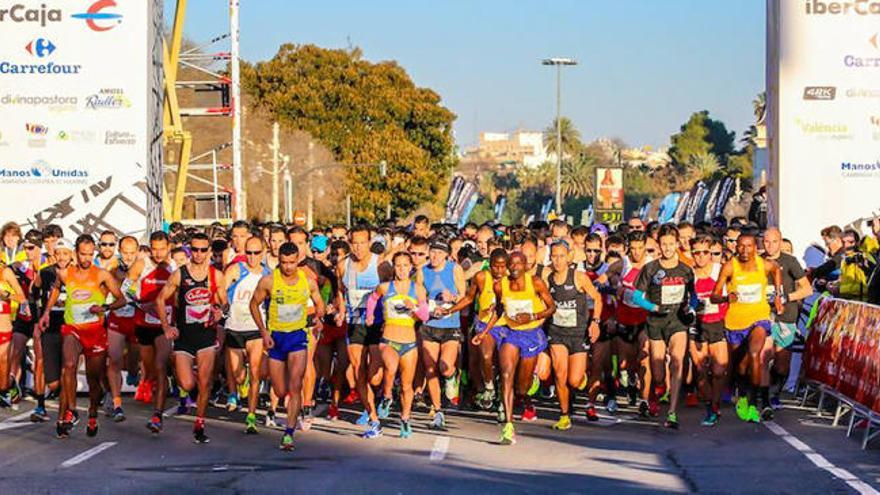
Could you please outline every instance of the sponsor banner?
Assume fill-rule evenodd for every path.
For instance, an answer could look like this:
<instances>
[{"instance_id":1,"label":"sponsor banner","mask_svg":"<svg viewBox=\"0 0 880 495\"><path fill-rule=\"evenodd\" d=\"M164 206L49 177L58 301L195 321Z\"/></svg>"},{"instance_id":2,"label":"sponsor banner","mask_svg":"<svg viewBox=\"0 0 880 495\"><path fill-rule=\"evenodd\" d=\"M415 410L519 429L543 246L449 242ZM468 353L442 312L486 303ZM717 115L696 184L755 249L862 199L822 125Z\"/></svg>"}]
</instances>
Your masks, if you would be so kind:
<instances>
[{"instance_id":1,"label":"sponsor banner","mask_svg":"<svg viewBox=\"0 0 880 495\"><path fill-rule=\"evenodd\" d=\"M768 39L767 64L769 168L768 179L771 219L793 243L797 254L802 254L811 243L822 243L818 232L830 225L855 226L865 231L864 219L871 218L880 207L877 191L880 187L880 127L876 123L880 110L880 12L880 0L769 0L767 20Z\"/></svg>"},{"instance_id":2,"label":"sponsor banner","mask_svg":"<svg viewBox=\"0 0 880 495\"><path fill-rule=\"evenodd\" d=\"M623 169L618 167L609 168L599 167L596 170L595 189L596 193L594 203L596 221L607 224L615 224L623 221L624 205L624 192Z\"/></svg>"},{"instance_id":3,"label":"sponsor banner","mask_svg":"<svg viewBox=\"0 0 880 495\"><path fill-rule=\"evenodd\" d=\"M820 299L818 311L807 338L804 354L805 375L808 379L824 384L851 399L876 412L880 412L880 307L862 303L830 298Z\"/></svg>"},{"instance_id":4,"label":"sponsor banner","mask_svg":"<svg viewBox=\"0 0 880 495\"><path fill-rule=\"evenodd\" d=\"M25 229L42 228L52 223L62 226L67 237L106 230L135 234L144 232L157 188L147 184L152 168L157 165L156 127L151 122L161 104L155 71L155 45L161 20L161 4L153 1L91 0L18 0L0 4L0 30L4 37L0 49L0 159L0 195L9 206L1 219L19 221Z\"/></svg>"}]
</instances>

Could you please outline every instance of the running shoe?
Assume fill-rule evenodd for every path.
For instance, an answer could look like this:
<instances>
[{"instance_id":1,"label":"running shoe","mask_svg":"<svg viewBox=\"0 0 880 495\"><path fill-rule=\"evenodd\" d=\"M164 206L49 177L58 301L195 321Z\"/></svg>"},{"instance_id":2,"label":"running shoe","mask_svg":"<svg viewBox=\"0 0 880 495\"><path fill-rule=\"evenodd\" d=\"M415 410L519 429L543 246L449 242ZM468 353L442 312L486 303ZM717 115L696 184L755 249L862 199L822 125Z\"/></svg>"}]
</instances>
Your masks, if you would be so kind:
<instances>
[{"instance_id":1,"label":"running shoe","mask_svg":"<svg viewBox=\"0 0 880 495\"><path fill-rule=\"evenodd\" d=\"M350 405L355 404L355 403L360 401L359 393L355 390L351 390L347 396L343 399L343 404L346 405Z\"/></svg>"},{"instance_id":2,"label":"running shoe","mask_svg":"<svg viewBox=\"0 0 880 495\"><path fill-rule=\"evenodd\" d=\"M10 408L12 405L11 401L6 393L0 393L0 408Z\"/></svg>"},{"instance_id":3,"label":"running shoe","mask_svg":"<svg viewBox=\"0 0 880 495\"><path fill-rule=\"evenodd\" d=\"M412 429L409 421L402 420L400 425L399 438L404 439L409 439L412 435Z\"/></svg>"},{"instance_id":4,"label":"running shoe","mask_svg":"<svg viewBox=\"0 0 880 495\"><path fill-rule=\"evenodd\" d=\"M446 379L444 385L444 390L446 398L451 402L459 397L459 385L458 374L457 372L451 377Z\"/></svg>"},{"instance_id":5,"label":"running shoe","mask_svg":"<svg viewBox=\"0 0 880 495\"><path fill-rule=\"evenodd\" d=\"M80 420L79 413L75 410L68 410L65 415L65 422L69 423L73 426L78 425Z\"/></svg>"},{"instance_id":6,"label":"running shoe","mask_svg":"<svg viewBox=\"0 0 880 495\"><path fill-rule=\"evenodd\" d=\"M329 402L332 394L330 386L328 382L322 378L320 383L318 389L317 395L320 400L325 402Z\"/></svg>"},{"instance_id":7,"label":"running shoe","mask_svg":"<svg viewBox=\"0 0 880 495\"><path fill-rule=\"evenodd\" d=\"M189 410L186 399L184 398L180 398L179 400L179 404L175 412L176 415L184 415L188 414Z\"/></svg>"},{"instance_id":8,"label":"running shoe","mask_svg":"<svg viewBox=\"0 0 880 495\"><path fill-rule=\"evenodd\" d=\"M717 413L710 409L708 409L705 417L701 423L702 426L707 427L712 427L717 425L719 421L719 417Z\"/></svg>"},{"instance_id":9,"label":"running shoe","mask_svg":"<svg viewBox=\"0 0 880 495\"><path fill-rule=\"evenodd\" d=\"M673 412L668 412L664 426L667 428L674 429L678 429L679 427L678 419L677 414Z\"/></svg>"},{"instance_id":10,"label":"running shoe","mask_svg":"<svg viewBox=\"0 0 880 495\"><path fill-rule=\"evenodd\" d=\"M161 432L163 428L163 424L161 416L158 414L154 414L151 418L147 425L148 429L155 434L157 434Z\"/></svg>"},{"instance_id":11,"label":"running shoe","mask_svg":"<svg viewBox=\"0 0 880 495\"><path fill-rule=\"evenodd\" d=\"M746 421L754 423L760 423L761 419L761 415L756 407L751 404L748 409Z\"/></svg>"},{"instance_id":12,"label":"running shoe","mask_svg":"<svg viewBox=\"0 0 880 495\"><path fill-rule=\"evenodd\" d=\"M327 419L334 421L339 419L339 410L337 405L331 403L328 408Z\"/></svg>"},{"instance_id":13,"label":"running shoe","mask_svg":"<svg viewBox=\"0 0 880 495\"><path fill-rule=\"evenodd\" d=\"M299 429L305 432L309 431L311 428L313 420L313 414L311 406L304 406L301 411L298 426Z\"/></svg>"},{"instance_id":14,"label":"running shoe","mask_svg":"<svg viewBox=\"0 0 880 495\"><path fill-rule=\"evenodd\" d=\"M145 391L146 387L146 382L142 380L137 385L135 394L134 399L139 402L144 402Z\"/></svg>"},{"instance_id":15,"label":"running shoe","mask_svg":"<svg viewBox=\"0 0 880 495\"><path fill-rule=\"evenodd\" d=\"M659 402L663 404L668 404L670 399L669 398L669 392L668 390L659 398Z\"/></svg>"},{"instance_id":16,"label":"running shoe","mask_svg":"<svg viewBox=\"0 0 880 495\"><path fill-rule=\"evenodd\" d=\"M585 411L586 416L589 421L594 422L598 421L599 419L595 406L591 403L587 406L587 407Z\"/></svg>"},{"instance_id":17,"label":"running shoe","mask_svg":"<svg viewBox=\"0 0 880 495\"><path fill-rule=\"evenodd\" d=\"M285 451L293 451L294 449L293 434L285 433L282 437L280 445L279 444L279 449Z\"/></svg>"},{"instance_id":18,"label":"running shoe","mask_svg":"<svg viewBox=\"0 0 880 495\"><path fill-rule=\"evenodd\" d=\"M246 426L245 433L252 435L258 433L256 422L256 415L253 413L249 413L246 417Z\"/></svg>"},{"instance_id":19,"label":"running shoe","mask_svg":"<svg viewBox=\"0 0 880 495\"><path fill-rule=\"evenodd\" d=\"M381 419L386 419L390 414L393 400L389 397L385 397L381 401L377 410L378 416Z\"/></svg>"},{"instance_id":20,"label":"running shoe","mask_svg":"<svg viewBox=\"0 0 880 495\"><path fill-rule=\"evenodd\" d=\"M111 415L112 420L117 423L125 421L126 417L125 415L122 407L115 407Z\"/></svg>"},{"instance_id":21,"label":"running shoe","mask_svg":"<svg viewBox=\"0 0 880 495\"><path fill-rule=\"evenodd\" d=\"M536 410L533 404L529 403L525 405L522 416L522 420L528 422L533 422L537 420L537 415Z\"/></svg>"},{"instance_id":22,"label":"running shoe","mask_svg":"<svg viewBox=\"0 0 880 495\"><path fill-rule=\"evenodd\" d=\"M98 429L97 417L89 416L86 429L86 433L88 437L94 437L97 435Z\"/></svg>"},{"instance_id":23,"label":"running shoe","mask_svg":"<svg viewBox=\"0 0 880 495\"><path fill-rule=\"evenodd\" d=\"M50 418L45 408L46 407L38 406L31 412L30 418L31 422L47 422Z\"/></svg>"},{"instance_id":24,"label":"running shoe","mask_svg":"<svg viewBox=\"0 0 880 495\"><path fill-rule=\"evenodd\" d=\"M23 395L19 384L17 380L12 379L11 387L8 391L9 400L13 406L19 404L21 400Z\"/></svg>"},{"instance_id":25,"label":"running shoe","mask_svg":"<svg viewBox=\"0 0 880 495\"><path fill-rule=\"evenodd\" d=\"M742 421L748 421L749 419L748 412L749 414L749 408L748 399L745 397L741 397L736 401L736 405L735 407L737 415Z\"/></svg>"},{"instance_id":26,"label":"running shoe","mask_svg":"<svg viewBox=\"0 0 880 495\"><path fill-rule=\"evenodd\" d=\"M528 397L534 396L538 391L540 389L541 383L537 375L533 374L532 378L532 382L530 387L527 392Z\"/></svg>"},{"instance_id":27,"label":"running shoe","mask_svg":"<svg viewBox=\"0 0 880 495\"><path fill-rule=\"evenodd\" d=\"M569 415L561 415L558 421L551 427L555 430L559 430L562 431L569 430L572 426L571 420Z\"/></svg>"},{"instance_id":28,"label":"running shoe","mask_svg":"<svg viewBox=\"0 0 880 495\"><path fill-rule=\"evenodd\" d=\"M503 402L499 401L497 410L496 415L496 419L498 423L504 423L506 420L506 414L504 409Z\"/></svg>"},{"instance_id":29,"label":"running shoe","mask_svg":"<svg viewBox=\"0 0 880 495\"><path fill-rule=\"evenodd\" d=\"M647 402L643 400L639 403L638 409L639 411L639 415L644 418L647 418L649 415L649 406Z\"/></svg>"},{"instance_id":30,"label":"running shoe","mask_svg":"<svg viewBox=\"0 0 880 495\"><path fill-rule=\"evenodd\" d=\"M61 421L57 421L56 424L56 437L60 439L64 439L69 438L72 427L69 423Z\"/></svg>"},{"instance_id":31,"label":"running shoe","mask_svg":"<svg viewBox=\"0 0 880 495\"><path fill-rule=\"evenodd\" d=\"M245 373L245 378L243 382L237 386L238 396L241 397L248 397L250 389L250 373Z\"/></svg>"},{"instance_id":32,"label":"running shoe","mask_svg":"<svg viewBox=\"0 0 880 495\"><path fill-rule=\"evenodd\" d=\"M502 434L500 442L503 445L512 445L516 443L515 432L514 428L513 423L508 422L504 426L502 430Z\"/></svg>"},{"instance_id":33,"label":"running shoe","mask_svg":"<svg viewBox=\"0 0 880 495\"><path fill-rule=\"evenodd\" d=\"M766 422L773 421L774 417L774 412L772 407L766 405L760 412L760 420Z\"/></svg>"},{"instance_id":34,"label":"running shoe","mask_svg":"<svg viewBox=\"0 0 880 495\"><path fill-rule=\"evenodd\" d=\"M144 404L151 404L153 396L155 385L154 381L151 380L146 382L143 399Z\"/></svg>"},{"instance_id":35,"label":"running shoe","mask_svg":"<svg viewBox=\"0 0 880 495\"><path fill-rule=\"evenodd\" d=\"M446 430L446 425L445 416L442 411L437 411L433 416L433 421L429 424L429 428L435 430Z\"/></svg>"},{"instance_id":36,"label":"running shoe","mask_svg":"<svg viewBox=\"0 0 880 495\"><path fill-rule=\"evenodd\" d=\"M381 437L383 433L382 430L380 421L375 421L369 423L368 429L362 434L362 438L367 439L373 439Z\"/></svg>"},{"instance_id":37,"label":"running shoe","mask_svg":"<svg viewBox=\"0 0 880 495\"><path fill-rule=\"evenodd\" d=\"M540 394L541 398L548 400L552 400L555 396L555 385L552 384L547 387L541 387Z\"/></svg>"},{"instance_id":38,"label":"running shoe","mask_svg":"<svg viewBox=\"0 0 880 495\"><path fill-rule=\"evenodd\" d=\"M481 394L481 398L478 399L480 407L486 410L491 410L495 400L495 388L485 388Z\"/></svg>"},{"instance_id":39,"label":"running shoe","mask_svg":"<svg viewBox=\"0 0 880 495\"><path fill-rule=\"evenodd\" d=\"M770 407L774 410L780 410L784 407L780 400L779 396L773 396L770 400Z\"/></svg>"},{"instance_id":40,"label":"running shoe","mask_svg":"<svg viewBox=\"0 0 880 495\"><path fill-rule=\"evenodd\" d=\"M628 403L630 407L635 407L638 402L638 391L636 387L632 386L627 388L627 393Z\"/></svg>"},{"instance_id":41,"label":"running shoe","mask_svg":"<svg viewBox=\"0 0 880 495\"><path fill-rule=\"evenodd\" d=\"M139 385L139 374L137 373L128 373L127 372L125 381L127 385L131 387L135 387Z\"/></svg>"},{"instance_id":42,"label":"running shoe","mask_svg":"<svg viewBox=\"0 0 880 495\"><path fill-rule=\"evenodd\" d=\"M369 414L365 409L357 420L356 420L355 424L358 425L362 425L360 426L366 425L370 422L370 418Z\"/></svg>"},{"instance_id":43,"label":"running shoe","mask_svg":"<svg viewBox=\"0 0 880 495\"><path fill-rule=\"evenodd\" d=\"M695 407L699 406L699 400L697 396L694 392L689 392L686 394L685 401L685 406L688 407Z\"/></svg>"},{"instance_id":44,"label":"running shoe","mask_svg":"<svg viewBox=\"0 0 880 495\"><path fill-rule=\"evenodd\" d=\"M209 438L206 434L204 424L199 424L197 423L193 430L193 439L194 443L199 444L206 444L210 442Z\"/></svg>"},{"instance_id":45,"label":"running shoe","mask_svg":"<svg viewBox=\"0 0 880 495\"><path fill-rule=\"evenodd\" d=\"M612 397L606 402L605 407L606 410L609 414L614 415L619 409L618 403L617 403L616 399Z\"/></svg>"},{"instance_id":46,"label":"running shoe","mask_svg":"<svg viewBox=\"0 0 880 495\"><path fill-rule=\"evenodd\" d=\"M233 393L228 396L226 403L226 408L229 413L234 412L238 410L240 406L239 399L237 393Z\"/></svg>"},{"instance_id":47,"label":"running shoe","mask_svg":"<svg viewBox=\"0 0 880 495\"><path fill-rule=\"evenodd\" d=\"M586 374L585 373L581 381L577 387L577 391L582 391L586 389L588 383L588 379Z\"/></svg>"},{"instance_id":48,"label":"running shoe","mask_svg":"<svg viewBox=\"0 0 880 495\"><path fill-rule=\"evenodd\" d=\"M112 397L112 395L108 392L103 395L102 401L102 405L105 412L105 416L110 417L114 411L114 407Z\"/></svg>"},{"instance_id":49,"label":"running shoe","mask_svg":"<svg viewBox=\"0 0 880 495\"><path fill-rule=\"evenodd\" d=\"M656 398L653 398L648 401L648 412L649 416L653 417L657 417L659 415L660 405Z\"/></svg>"},{"instance_id":50,"label":"running shoe","mask_svg":"<svg viewBox=\"0 0 880 495\"><path fill-rule=\"evenodd\" d=\"M277 428L278 426L276 419L275 411L271 410L268 410L265 419L264 423L266 427L271 428Z\"/></svg>"}]
</instances>

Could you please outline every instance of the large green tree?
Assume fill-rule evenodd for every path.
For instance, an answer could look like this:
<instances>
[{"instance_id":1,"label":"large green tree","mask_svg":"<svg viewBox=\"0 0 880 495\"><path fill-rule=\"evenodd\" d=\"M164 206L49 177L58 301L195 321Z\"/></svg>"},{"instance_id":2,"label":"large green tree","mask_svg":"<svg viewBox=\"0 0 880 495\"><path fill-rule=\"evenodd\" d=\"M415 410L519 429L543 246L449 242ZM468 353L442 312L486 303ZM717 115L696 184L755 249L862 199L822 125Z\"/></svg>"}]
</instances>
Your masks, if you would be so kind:
<instances>
[{"instance_id":1,"label":"large green tree","mask_svg":"<svg viewBox=\"0 0 880 495\"><path fill-rule=\"evenodd\" d=\"M311 45L284 44L271 60L243 67L244 88L254 99L257 106L266 108L282 123L308 132L331 150L338 161L348 164L372 164L387 161L387 177L381 178L377 167L350 167L346 186L352 197L353 214L358 219L373 221L383 217L386 205L391 204L394 214L405 215L425 202L436 200L455 163L452 127L455 115L441 104L441 97L431 89L417 87L403 69L394 62L372 63L362 59L360 50L330 50Z\"/></svg>"},{"instance_id":2,"label":"large green tree","mask_svg":"<svg viewBox=\"0 0 880 495\"><path fill-rule=\"evenodd\" d=\"M681 126L680 132L671 137L671 145L669 153L674 164L682 169L686 168L692 157L711 153L717 157L722 166L726 164L728 156L735 151L734 145L735 133L727 130L723 122L711 119L707 110L693 113L685 124Z\"/></svg>"},{"instance_id":3,"label":"large green tree","mask_svg":"<svg viewBox=\"0 0 880 495\"><path fill-rule=\"evenodd\" d=\"M543 141L548 153L556 154L558 137L557 132L557 124L561 133L562 149L563 150L562 157L572 156L579 152L582 147L580 132L576 128L571 120L566 117L561 117L557 123L556 119L544 130Z\"/></svg>"}]
</instances>

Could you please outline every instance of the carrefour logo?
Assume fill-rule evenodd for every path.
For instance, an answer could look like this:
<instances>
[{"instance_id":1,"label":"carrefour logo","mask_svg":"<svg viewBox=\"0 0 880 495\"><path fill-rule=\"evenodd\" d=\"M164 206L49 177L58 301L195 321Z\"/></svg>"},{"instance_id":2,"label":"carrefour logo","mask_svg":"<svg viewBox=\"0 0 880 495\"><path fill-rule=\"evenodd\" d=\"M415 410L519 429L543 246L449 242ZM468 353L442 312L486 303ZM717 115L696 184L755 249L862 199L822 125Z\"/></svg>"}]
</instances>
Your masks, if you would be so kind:
<instances>
[{"instance_id":1,"label":"carrefour logo","mask_svg":"<svg viewBox=\"0 0 880 495\"><path fill-rule=\"evenodd\" d=\"M55 51L56 47L50 40L43 38L38 38L31 41L25 46L25 50L30 54L36 57L41 58L49 56Z\"/></svg>"},{"instance_id":2,"label":"carrefour logo","mask_svg":"<svg viewBox=\"0 0 880 495\"><path fill-rule=\"evenodd\" d=\"M111 12L105 12L106 9L112 8L118 6L114 0L98 0L91 5L85 13L81 13L73 14L71 17L76 19L85 20L87 26L92 30L98 32L109 31L122 22L123 15Z\"/></svg>"}]
</instances>

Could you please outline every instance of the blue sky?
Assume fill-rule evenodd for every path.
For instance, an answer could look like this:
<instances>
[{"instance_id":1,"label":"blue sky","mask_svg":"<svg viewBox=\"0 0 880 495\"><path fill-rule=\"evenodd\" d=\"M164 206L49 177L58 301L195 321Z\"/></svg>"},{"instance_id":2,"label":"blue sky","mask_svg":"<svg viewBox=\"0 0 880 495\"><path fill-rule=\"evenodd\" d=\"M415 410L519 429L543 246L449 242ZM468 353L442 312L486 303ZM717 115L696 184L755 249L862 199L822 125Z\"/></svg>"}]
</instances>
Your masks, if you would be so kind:
<instances>
[{"instance_id":1,"label":"blue sky","mask_svg":"<svg viewBox=\"0 0 880 495\"><path fill-rule=\"evenodd\" d=\"M575 57L580 64L563 73L563 114L571 118L586 141L602 136L619 137L631 145L664 146L692 112L706 109L740 135L752 121L751 101L764 86L765 0L599 0L497 1L493 0L319 1L242 0L241 19L242 58L252 62L272 58L281 42L310 43L329 48L343 48L351 44L361 47L367 60L398 60L418 85L430 87L442 95L443 103L457 114L455 129L457 143L463 147L474 143L480 130L544 129L555 116L555 69L540 66L540 59L552 56ZM191 0L185 29L189 37L201 42L224 31L227 20L226 2L222 0ZM166 17L170 24L174 2L166 0Z\"/></svg>"}]
</instances>

